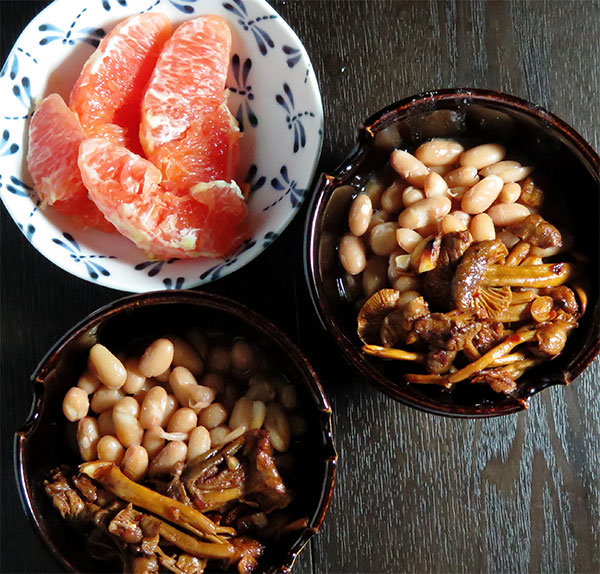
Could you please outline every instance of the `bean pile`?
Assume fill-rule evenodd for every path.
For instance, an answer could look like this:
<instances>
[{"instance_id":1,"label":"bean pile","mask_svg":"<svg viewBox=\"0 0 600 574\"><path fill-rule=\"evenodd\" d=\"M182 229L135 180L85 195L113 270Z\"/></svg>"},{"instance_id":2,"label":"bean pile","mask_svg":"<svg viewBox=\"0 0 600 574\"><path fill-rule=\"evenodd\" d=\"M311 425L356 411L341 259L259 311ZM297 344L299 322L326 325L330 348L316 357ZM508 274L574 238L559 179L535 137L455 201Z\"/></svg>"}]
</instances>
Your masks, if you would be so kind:
<instances>
[{"instance_id":1,"label":"bean pile","mask_svg":"<svg viewBox=\"0 0 600 574\"><path fill-rule=\"evenodd\" d=\"M339 259L345 271L352 276L361 275L362 293L366 297L389 285L399 292L418 291L420 283L419 274L431 270L434 264L430 259L427 247L435 235L468 230L475 242L499 238L510 250L520 239L504 229L509 225L523 220L540 207L543 193L529 177L532 168L511 160L505 160L506 150L501 144L489 143L466 149L456 140L434 139L419 145L414 154L401 150L392 151L390 164L397 176L389 186L383 178L374 177L368 182L364 191L356 195L350 208L348 219L348 232L341 237L338 249ZM536 248L531 254L545 256L553 254Z\"/></svg>"},{"instance_id":2,"label":"bean pile","mask_svg":"<svg viewBox=\"0 0 600 574\"><path fill-rule=\"evenodd\" d=\"M116 463L125 475L135 481L167 475L177 463L190 461L214 447L228 443L251 429L263 428L269 432L273 448L280 453L287 452L292 438L302 435L306 429L306 421L295 412L298 400L295 387L273 371L263 353L245 339L223 342L222 338L211 339L201 332L193 332L187 339L171 336L154 340L140 356L117 356L100 343L90 349L87 369L63 399L63 412L68 420L77 423L77 443L83 461L101 460Z\"/></svg>"}]
</instances>

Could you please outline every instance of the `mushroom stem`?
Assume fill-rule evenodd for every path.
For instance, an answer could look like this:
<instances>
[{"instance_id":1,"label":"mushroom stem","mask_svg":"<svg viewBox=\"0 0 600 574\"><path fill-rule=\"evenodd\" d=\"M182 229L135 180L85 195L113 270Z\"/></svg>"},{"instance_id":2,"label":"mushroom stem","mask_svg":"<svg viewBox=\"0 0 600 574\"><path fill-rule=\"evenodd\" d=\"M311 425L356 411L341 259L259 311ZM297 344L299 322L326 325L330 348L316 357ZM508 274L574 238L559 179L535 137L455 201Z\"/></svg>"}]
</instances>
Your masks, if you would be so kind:
<instances>
[{"instance_id":1,"label":"mushroom stem","mask_svg":"<svg viewBox=\"0 0 600 574\"><path fill-rule=\"evenodd\" d=\"M575 274L575 269L570 263L556 263L552 264L547 264L528 266L512 267L505 265L490 265L486 270L483 278L482 285L489 286L531 287L538 288L549 287L561 285L571 278Z\"/></svg>"},{"instance_id":2,"label":"mushroom stem","mask_svg":"<svg viewBox=\"0 0 600 574\"><path fill-rule=\"evenodd\" d=\"M524 302L526 303L511 304L507 309L496 315L495 320L501 322L514 322L523 321L531 318L530 307L530 302Z\"/></svg>"},{"instance_id":3,"label":"mushroom stem","mask_svg":"<svg viewBox=\"0 0 600 574\"><path fill-rule=\"evenodd\" d=\"M510 365L516 362L521 361L525 359L525 355L520 352L515 352L517 353L508 354L501 357L490 364L490 367L497 367L506 365Z\"/></svg>"},{"instance_id":4,"label":"mushroom stem","mask_svg":"<svg viewBox=\"0 0 600 574\"><path fill-rule=\"evenodd\" d=\"M448 382L452 383L456 383L466 379L478 371L488 367L492 363L510 352L516 346L529 341L535 337L537 330L520 331L511 335L501 343L486 353L478 359L465 367L447 376Z\"/></svg>"},{"instance_id":5,"label":"mushroom stem","mask_svg":"<svg viewBox=\"0 0 600 574\"><path fill-rule=\"evenodd\" d=\"M520 265L530 252L531 246L528 242L520 241L512 249L506 259L505 264L507 266L511 266L511 267Z\"/></svg>"},{"instance_id":6,"label":"mushroom stem","mask_svg":"<svg viewBox=\"0 0 600 574\"><path fill-rule=\"evenodd\" d=\"M200 536L217 535L217 527L211 520L195 509L176 500L160 494L130 480L112 462L95 461L80 465L80 471L97 481L106 489L120 498L137 506L154 513Z\"/></svg>"},{"instance_id":7,"label":"mushroom stem","mask_svg":"<svg viewBox=\"0 0 600 574\"><path fill-rule=\"evenodd\" d=\"M515 292L513 290L512 294L511 305L515 305L517 304L529 302L533 300L537 296L537 292L532 289L530 290Z\"/></svg>"},{"instance_id":8,"label":"mushroom stem","mask_svg":"<svg viewBox=\"0 0 600 574\"><path fill-rule=\"evenodd\" d=\"M447 389L452 387L452 383L449 383L447 375L427 374L406 374L405 377L406 381L410 383L425 384L434 384L442 386Z\"/></svg>"},{"instance_id":9,"label":"mushroom stem","mask_svg":"<svg viewBox=\"0 0 600 574\"><path fill-rule=\"evenodd\" d=\"M361 347L364 353L382 358L408 361L423 362L425 361L425 356L421 353L410 352L400 349L383 347L381 346L368 344Z\"/></svg>"}]
</instances>

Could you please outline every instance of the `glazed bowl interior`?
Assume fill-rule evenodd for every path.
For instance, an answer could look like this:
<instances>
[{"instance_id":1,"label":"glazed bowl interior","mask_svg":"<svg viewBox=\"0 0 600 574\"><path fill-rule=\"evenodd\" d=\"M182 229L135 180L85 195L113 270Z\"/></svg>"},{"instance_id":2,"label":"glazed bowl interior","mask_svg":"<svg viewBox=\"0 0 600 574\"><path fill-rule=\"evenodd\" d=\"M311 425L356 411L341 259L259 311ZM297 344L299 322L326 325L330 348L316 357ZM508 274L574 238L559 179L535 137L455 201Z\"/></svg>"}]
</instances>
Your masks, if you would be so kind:
<instances>
[{"instance_id":1,"label":"glazed bowl interior","mask_svg":"<svg viewBox=\"0 0 600 574\"><path fill-rule=\"evenodd\" d=\"M600 177L598 155L574 130L555 116L525 101L499 93L479 90L460 90L435 92L406 99L375 114L361 127L356 147L333 173L323 174L317 184L309 214L306 237L306 273L314 304L325 327L334 338L346 359L371 383L399 401L429 412L453 416L480 417L508 414L526 408L528 397L551 385L571 382L591 361L600 349L598 334L598 292L600 235L598 222ZM364 355L356 331L356 312L337 254L338 240L345 231L350 203L372 175L384 169L393 149L413 150L424 141L437 137L458 139L468 147L486 142L500 142L507 148L509 158L525 158L535 166L536 180L550 199L545 202L544 214L550 222L571 232L575 239L573 249L585 256L589 303L586 313L570 337L564 350L558 357L526 373L518 382L518 389L510 395L497 394L484 385L459 384L449 391L434 385L409 384L404 381L403 374L415 370L399 361L386 361Z\"/></svg>"},{"instance_id":2,"label":"glazed bowl interior","mask_svg":"<svg viewBox=\"0 0 600 574\"><path fill-rule=\"evenodd\" d=\"M294 452L299 459L294 480L303 487L296 489L296 498L289 509L292 515L309 517L308 527L288 538L268 547L259 566L262 571L275 571L291 567L296 555L321 525L328 506L334 481L336 456L331 431L331 412L315 374L297 347L273 325L243 306L218 296L193 292L180 291L129 297L116 302L94 313L62 338L42 361L32 377L35 388L35 401L30 418L21 431L16 434L16 465L23 502L48 548L67 570L79 572L107 572L108 563L95 560L86 554L83 537L64 522L44 492L43 482L49 471L61 464L78 465L81 461L66 439L68 430L61 406L65 391L74 385L86 367L88 351L93 344L100 342L111 349L126 350L148 342L166 333L184 332L186 328L197 327L233 337L244 337L255 344L287 380L296 386L300 409L309 421L307 433Z\"/></svg>"}]
</instances>

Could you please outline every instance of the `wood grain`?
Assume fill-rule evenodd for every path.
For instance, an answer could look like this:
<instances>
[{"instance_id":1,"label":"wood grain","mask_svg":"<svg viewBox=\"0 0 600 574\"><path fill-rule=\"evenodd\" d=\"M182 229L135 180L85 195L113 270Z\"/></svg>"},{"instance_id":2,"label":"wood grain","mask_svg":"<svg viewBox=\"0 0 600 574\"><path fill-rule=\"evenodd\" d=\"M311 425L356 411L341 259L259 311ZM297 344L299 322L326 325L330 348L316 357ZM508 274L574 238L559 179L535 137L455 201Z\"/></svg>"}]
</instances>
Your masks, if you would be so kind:
<instances>
[{"instance_id":1,"label":"wood grain","mask_svg":"<svg viewBox=\"0 0 600 574\"><path fill-rule=\"evenodd\" d=\"M535 397L527 413L484 421L454 420L420 413L394 402L361 381L340 359L336 348L318 323L306 290L301 257L306 205L288 230L265 254L241 271L206 288L244 302L279 324L305 351L321 377L332 404L340 460L337 489L322 532L299 557L295 571L308 573L447 572L578 572L600 572L600 436L599 359L572 386L550 389ZM304 42L319 78L327 120L320 169L335 167L353 146L356 126L379 108L409 95L441 87L475 87L503 90L536 102L566 120L598 150L600 141L600 69L600 1L531 1L279 0L271 2ZM45 260L25 240L2 209L2 399L5 409L2 418L2 543L2 572L59 572L21 511L12 474L12 435L26 417L31 399L26 379L41 356L59 336L89 312L122 294L72 278ZM25 23L47 2L0 1L3 59Z\"/></svg>"}]
</instances>

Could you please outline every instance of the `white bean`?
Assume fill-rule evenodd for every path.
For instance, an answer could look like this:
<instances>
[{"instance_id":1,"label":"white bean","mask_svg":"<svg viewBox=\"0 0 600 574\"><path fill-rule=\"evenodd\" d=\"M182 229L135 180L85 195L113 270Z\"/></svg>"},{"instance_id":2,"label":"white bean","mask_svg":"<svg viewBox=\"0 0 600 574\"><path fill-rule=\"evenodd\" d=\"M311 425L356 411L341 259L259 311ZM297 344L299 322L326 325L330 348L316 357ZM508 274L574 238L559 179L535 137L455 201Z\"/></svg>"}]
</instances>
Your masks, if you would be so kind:
<instances>
[{"instance_id":1,"label":"white bean","mask_svg":"<svg viewBox=\"0 0 600 574\"><path fill-rule=\"evenodd\" d=\"M496 238L495 226L490 216L485 213L481 213L474 216L470 225L470 232L474 241L478 242L486 240L492 240Z\"/></svg>"},{"instance_id":2,"label":"white bean","mask_svg":"<svg viewBox=\"0 0 600 574\"><path fill-rule=\"evenodd\" d=\"M127 372L126 380L123 386L124 393L135 395L143 386L146 381L146 377L139 371L139 359L132 357L125 361L124 365Z\"/></svg>"},{"instance_id":3,"label":"white bean","mask_svg":"<svg viewBox=\"0 0 600 574\"><path fill-rule=\"evenodd\" d=\"M404 207L408 207L413 204L425 198L425 194L423 190L410 186L403 190L402 195L402 200Z\"/></svg>"},{"instance_id":4,"label":"white bean","mask_svg":"<svg viewBox=\"0 0 600 574\"><path fill-rule=\"evenodd\" d=\"M124 366L120 360L104 346L100 344L95 344L90 350L89 354L88 365L91 372L96 375L105 386L111 388L119 388L123 386L127 377L127 372Z\"/></svg>"},{"instance_id":5,"label":"white bean","mask_svg":"<svg viewBox=\"0 0 600 574\"><path fill-rule=\"evenodd\" d=\"M485 177L489 175L497 175L506 183L517 182L526 178L531 172L533 168L522 166L519 162L513 161L502 161L491 165L481 170L481 174Z\"/></svg>"},{"instance_id":6,"label":"white bean","mask_svg":"<svg viewBox=\"0 0 600 574\"><path fill-rule=\"evenodd\" d=\"M124 447L141 444L144 433L144 430L138 419L140 408L139 403L132 397L128 396L123 398L116 403L113 408L113 421L117 438Z\"/></svg>"},{"instance_id":7,"label":"white bean","mask_svg":"<svg viewBox=\"0 0 600 574\"><path fill-rule=\"evenodd\" d=\"M504 184L498 176L490 175L476 184L465 193L461 200L461 209L467 213L472 214L477 214L486 211L494 202L498 197Z\"/></svg>"},{"instance_id":8,"label":"white bean","mask_svg":"<svg viewBox=\"0 0 600 574\"><path fill-rule=\"evenodd\" d=\"M152 460L163 448L165 444L164 432L160 425L146 431L142 441L142 445L147 451L149 455L149 459Z\"/></svg>"},{"instance_id":9,"label":"white bean","mask_svg":"<svg viewBox=\"0 0 600 574\"><path fill-rule=\"evenodd\" d=\"M79 421L85 417L89 410L90 404L88 395L86 391L78 387L72 387L67 392L63 400L62 407L65 417L72 422Z\"/></svg>"},{"instance_id":10,"label":"white bean","mask_svg":"<svg viewBox=\"0 0 600 574\"><path fill-rule=\"evenodd\" d=\"M157 386L151 389L147 392L141 405L140 422L144 429L149 429L160 424L164 416L167 407L168 397L166 390L163 387Z\"/></svg>"},{"instance_id":11,"label":"white bean","mask_svg":"<svg viewBox=\"0 0 600 574\"><path fill-rule=\"evenodd\" d=\"M236 429L242 427L247 430L250 426L252 419L252 407L253 401L252 401L246 397L242 397L235 403L229 419L229 427L232 429Z\"/></svg>"},{"instance_id":12,"label":"white bean","mask_svg":"<svg viewBox=\"0 0 600 574\"><path fill-rule=\"evenodd\" d=\"M202 358L191 344L179 337L174 336L169 338L173 345L173 352L172 367L181 366L185 367L189 370L196 376L200 376L204 369L204 364Z\"/></svg>"},{"instance_id":13,"label":"white bean","mask_svg":"<svg viewBox=\"0 0 600 574\"><path fill-rule=\"evenodd\" d=\"M87 369L80 377L78 380L77 387L85 391L89 395L93 394L103 383L92 373Z\"/></svg>"},{"instance_id":14,"label":"white bean","mask_svg":"<svg viewBox=\"0 0 600 574\"><path fill-rule=\"evenodd\" d=\"M187 462L189 462L208 451L211 446L211 438L208 429L203 426L198 426L191 432L188 444L187 458Z\"/></svg>"},{"instance_id":15,"label":"white bean","mask_svg":"<svg viewBox=\"0 0 600 574\"><path fill-rule=\"evenodd\" d=\"M210 430L215 428L224 424L228 416L227 410L219 403L213 403L201 411L200 411L198 419L200 424ZM248 396L253 387L251 387L247 395Z\"/></svg>"},{"instance_id":16,"label":"white bean","mask_svg":"<svg viewBox=\"0 0 600 574\"><path fill-rule=\"evenodd\" d=\"M238 340L234 342L231 351L232 370L238 374L247 374L253 371L257 366L259 359L257 352L253 346L247 340Z\"/></svg>"},{"instance_id":17,"label":"white bean","mask_svg":"<svg viewBox=\"0 0 600 574\"><path fill-rule=\"evenodd\" d=\"M480 180L477 169L476 167L461 166L445 175L444 178L447 183L449 188L458 187L470 188Z\"/></svg>"},{"instance_id":18,"label":"white bean","mask_svg":"<svg viewBox=\"0 0 600 574\"><path fill-rule=\"evenodd\" d=\"M403 208L403 199L402 201L403 192L406 186L402 184L399 180L397 180L385 190L381 198L381 205L382 209L391 214L396 214Z\"/></svg>"},{"instance_id":19,"label":"white bean","mask_svg":"<svg viewBox=\"0 0 600 574\"><path fill-rule=\"evenodd\" d=\"M167 371L171 365L174 355L174 346L172 342L165 338L161 338L154 341L145 351L139 361L139 370L145 377L156 377L161 375Z\"/></svg>"},{"instance_id":20,"label":"white bean","mask_svg":"<svg viewBox=\"0 0 600 574\"><path fill-rule=\"evenodd\" d=\"M447 195L448 190L448 186L446 182L439 174L432 172L425 178L424 187L425 197L434 197Z\"/></svg>"},{"instance_id":21,"label":"white bean","mask_svg":"<svg viewBox=\"0 0 600 574\"><path fill-rule=\"evenodd\" d=\"M419 278L415 276L410 274L406 274L398 277L393 283L393 287L397 292L403 293L409 291L415 291L420 289L421 283ZM408 262L410 264L410 258Z\"/></svg>"},{"instance_id":22,"label":"white bean","mask_svg":"<svg viewBox=\"0 0 600 574\"><path fill-rule=\"evenodd\" d=\"M375 256L369 259L362 275L362 286L364 295L368 297L379 290L383 288L387 285L388 264L388 259L383 257Z\"/></svg>"},{"instance_id":23,"label":"white bean","mask_svg":"<svg viewBox=\"0 0 600 574\"><path fill-rule=\"evenodd\" d=\"M261 376L251 378L249 382L249 388L246 394L247 397L253 400L260 400L266 403L271 402L276 397L276 390L272 384Z\"/></svg>"},{"instance_id":24,"label":"white bean","mask_svg":"<svg viewBox=\"0 0 600 574\"><path fill-rule=\"evenodd\" d=\"M505 183L498 197L498 201L502 203L512 203L516 202L519 198L521 194L521 186L517 183Z\"/></svg>"},{"instance_id":25,"label":"white bean","mask_svg":"<svg viewBox=\"0 0 600 574\"><path fill-rule=\"evenodd\" d=\"M451 199L443 196L428 198L419 201L404 210L398 217L398 224L402 227L410 229L418 229L434 223L440 218L446 215L450 212L452 205Z\"/></svg>"},{"instance_id":26,"label":"white bean","mask_svg":"<svg viewBox=\"0 0 600 574\"><path fill-rule=\"evenodd\" d=\"M501 203L490 207L487 212L496 226L503 227L521 221L530 215L530 211L527 207L518 203Z\"/></svg>"},{"instance_id":27,"label":"white bean","mask_svg":"<svg viewBox=\"0 0 600 574\"><path fill-rule=\"evenodd\" d=\"M415 155L421 162L427 166L443 166L451 164L457 161L464 148L457 142L453 140L441 139L434 139L420 145L416 150Z\"/></svg>"},{"instance_id":28,"label":"white bean","mask_svg":"<svg viewBox=\"0 0 600 574\"><path fill-rule=\"evenodd\" d=\"M97 419L98 423L99 431L101 436L109 435L116 436L116 432L114 426L112 415L113 412L112 409L105 411L99 415Z\"/></svg>"},{"instance_id":29,"label":"white bean","mask_svg":"<svg viewBox=\"0 0 600 574\"><path fill-rule=\"evenodd\" d=\"M162 427L166 427L172 415L176 412L180 405L175 395L169 394L167 395L166 406L163 415L159 424Z\"/></svg>"},{"instance_id":30,"label":"white bean","mask_svg":"<svg viewBox=\"0 0 600 574\"><path fill-rule=\"evenodd\" d=\"M458 210L454 211L453 211L449 214L460 220L465 226L465 228L468 228L471 218L471 216L463 211Z\"/></svg>"},{"instance_id":31,"label":"white bean","mask_svg":"<svg viewBox=\"0 0 600 574\"><path fill-rule=\"evenodd\" d=\"M445 234L455 232L462 231L467 229L467 227L463 221L454 215L448 214L441 220L440 227L441 232Z\"/></svg>"},{"instance_id":32,"label":"white bean","mask_svg":"<svg viewBox=\"0 0 600 574\"><path fill-rule=\"evenodd\" d=\"M345 271L351 275L356 275L364 270L366 263L366 253L364 245L361 239L351 234L346 234L341 238L338 249L338 253L340 261Z\"/></svg>"},{"instance_id":33,"label":"white bean","mask_svg":"<svg viewBox=\"0 0 600 574\"><path fill-rule=\"evenodd\" d=\"M173 441L167 443L164 447L154 458L150 464L148 471L148 475L151 477L166 476L171 472L177 463L185 461L187 454L187 445L181 441Z\"/></svg>"},{"instance_id":34,"label":"white bean","mask_svg":"<svg viewBox=\"0 0 600 574\"><path fill-rule=\"evenodd\" d=\"M499 144L491 143L489 144L485 144L474 147L462 153L460 157L460 163L462 166L473 167L481 169L503 160L506 154L504 147Z\"/></svg>"},{"instance_id":35,"label":"white bean","mask_svg":"<svg viewBox=\"0 0 600 574\"><path fill-rule=\"evenodd\" d=\"M397 224L394 222L386 222L373 227L371 231L369 240L372 251L377 255L388 256L397 248L396 235Z\"/></svg>"},{"instance_id":36,"label":"white bean","mask_svg":"<svg viewBox=\"0 0 600 574\"><path fill-rule=\"evenodd\" d=\"M81 456L84 461L89 461L97 459L97 444L100 439L100 435L97 418L91 417L87 417L87 416L79 420L77 428L77 440Z\"/></svg>"},{"instance_id":37,"label":"white bean","mask_svg":"<svg viewBox=\"0 0 600 574\"><path fill-rule=\"evenodd\" d=\"M229 427L223 425L217 427L210 430L211 444L215 446L219 446L225 443L225 438L230 435L231 431Z\"/></svg>"},{"instance_id":38,"label":"white bean","mask_svg":"<svg viewBox=\"0 0 600 574\"><path fill-rule=\"evenodd\" d=\"M497 238L501 240L504 245L510 250L520 241L519 237L506 230L503 230L497 233Z\"/></svg>"},{"instance_id":39,"label":"white bean","mask_svg":"<svg viewBox=\"0 0 600 574\"><path fill-rule=\"evenodd\" d=\"M264 422L264 427L269 433L274 449L280 452L284 452L288 450L291 436L288 418L286 412L280 404L276 403L272 403L268 405Z\"/></svg>"},{"instance_id":40,"label":"white bean","mask_svg":"<svg viewBox=\"0 0 600 574\"><path fill-rule=\"evenodd\" d=\"M229 370L231 354L231 349L223 345L215 345L209 350L208 357L208 367L210 371L216 371L225 373Z\"/></svg>"},{"instance_id":41,"label":"white bean","mask_svg":"<svg viewBox=\"0 0 600 574\"><path fill-rule=\"evenodd\" d=\"M98 459L103 461L112 462L118 465L120 464L123 458L125 451L123 446L118 439L111 435L105 435L98 440L97 447L97 451Z\"/></svg>"},{"instance_id":42,"label":"white bean","mask_svg":"<svg viewBox=\"0 0 600 574\"><path fill-rule=\"evenodd\" d=\"M121 463L121 469L124 474L134 482L140 482L144 477L149 465L149 456L147 451L143 446L135 445L127 448Z\"/></svg>"},{"instance_id":43,"label":"white bean","mask_svg":"<svg viewBox=\"0 0 600 574\"><path fill-rule=\"evenodd\" d=\"M177 410L170 419L167 428L167 432L171 433L174 432L189 433L198 425L198 417L195 411L188 407L184 407Z\"/></svg>"},{"instance_id":44,"label":"white bean","mask_svg":"<svg viewBox=\"0 0 600 574\"><path fill-rule=\"evenodd\" d=\"M408 253L412 252L416 246L423 238L419 233L411 229L403 228L398 228L396 231L396 239L398 244L402 249Z\"/></svg>"},{"instance_id":45,"label":"white bean","mask_svg":"<svg viewBox=\"0 0 600 574\"><path fill-rule=\"evenodd\" d=\"M413 155L403 150L394 150L390 157L390 163L394 170L410 183L417 186L422 186L425 178L428 175L429 171L425 165Z\"/></svg>"}]
</instances>

